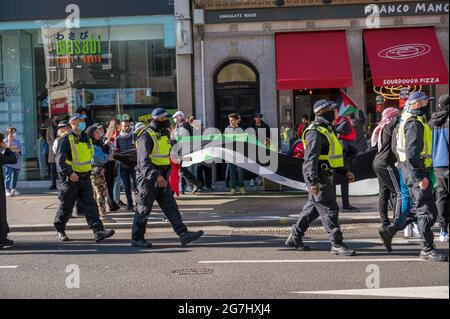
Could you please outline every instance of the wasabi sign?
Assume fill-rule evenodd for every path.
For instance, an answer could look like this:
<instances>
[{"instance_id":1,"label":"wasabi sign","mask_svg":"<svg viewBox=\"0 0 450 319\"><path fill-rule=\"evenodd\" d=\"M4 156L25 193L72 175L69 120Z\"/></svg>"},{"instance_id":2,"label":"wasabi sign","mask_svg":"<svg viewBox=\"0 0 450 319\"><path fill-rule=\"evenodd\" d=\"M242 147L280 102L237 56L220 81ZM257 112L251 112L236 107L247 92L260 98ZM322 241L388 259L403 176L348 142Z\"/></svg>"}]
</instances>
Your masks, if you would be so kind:
<instances>
[{"instance_id":1,"label":"wasabi sign","mask_svg":"<svg viewBox=\"0 0 450 319\"><path fill-rule=\"evenodd\" d=\"M61 67L74 68L72 67L81 68L83 65L102 64L102 41L100 33L95 35L85 31L81 32L72 32L65 34L59 32L55 35L54 48L53 53L50 57L55 63L53 64L57 67Z\"/></svg>"}]
</instances>

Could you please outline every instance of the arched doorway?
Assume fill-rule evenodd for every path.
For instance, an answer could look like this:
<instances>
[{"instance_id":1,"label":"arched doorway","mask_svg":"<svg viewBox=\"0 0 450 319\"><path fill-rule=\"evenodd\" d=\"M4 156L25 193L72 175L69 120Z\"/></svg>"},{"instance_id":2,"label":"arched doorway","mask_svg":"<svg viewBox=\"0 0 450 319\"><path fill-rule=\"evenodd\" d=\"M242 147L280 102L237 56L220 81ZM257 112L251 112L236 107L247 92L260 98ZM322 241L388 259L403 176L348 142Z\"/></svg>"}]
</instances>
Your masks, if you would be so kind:
<instances>
[{"instance_id":1,"label":"arched doorway","mask_svg":"<svg viewBox=\"0 0 450 319\"><path fill-rule=\"evenodd\" d=\"M241 124L244 128L248 127L252 123L255 113L260 111L259 75L256 69L249 63L239 60L231 60L221 65L216 72L214 76L215 100L216 128L223 130L229 125L227 116L231 113L239 113L242 119Z\"/></svg>"}]
</instances>

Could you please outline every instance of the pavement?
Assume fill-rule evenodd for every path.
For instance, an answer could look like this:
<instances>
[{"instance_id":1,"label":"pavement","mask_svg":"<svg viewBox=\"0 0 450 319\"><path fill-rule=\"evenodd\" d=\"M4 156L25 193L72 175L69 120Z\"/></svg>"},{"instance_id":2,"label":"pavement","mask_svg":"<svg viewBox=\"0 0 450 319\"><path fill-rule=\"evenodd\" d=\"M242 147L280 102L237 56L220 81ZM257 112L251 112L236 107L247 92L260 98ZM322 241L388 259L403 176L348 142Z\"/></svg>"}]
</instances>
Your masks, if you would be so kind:
<instances>
[{"instance_id":1,"label":"pavement","mask_svg":"<svg viewBox=\"0 0 450 319\"><path fill-rule=\"evenodd\" d=\"M231 196L224 192L206 193L199 193L195 195L181 195L177 200L184 221L190 227L219 226L241 227L282 226L290 225L295 222L300 211L307 198L306 193L293 191L271 192L254 191L244 196ZM25 231L53 231L53 220L59 203L56 192L50 192L46 189L25 189L20 196L7 198L8 220L12 232ZM361 209L361 212L340 212L340 224L357 223L377 223L379 219L377 208L378 196L366 196L358 197L351 197L351 204ZM134 213L123 209L108 214L117 222L113 223L106 223L107 228L118 229L131 229ZM164 220L164 215L156 203L149 219L148 227L153 228L170 227L170 223ZM70 220L67 226L67 230L88 230L85 219L76 218ZM314 225L320 225L320 220L316 220ZM126 197L122 194L122 201Z\"/></svg>"},{"instance_id":2,"label":"pavement","mask_svg":"<svg viewBox=\"0 0 450 319\"><path fill-rule=\"evenodd\" d=\"M377 298L449 298L449 264L423 261L418 258L420 244L418 240L405 240L400 234L395 238L392 253L387 253L376 234L378 224L344 224L343 231L346 243L358 252L355 257L342 257L329 254L330 244L322 228L312 226L305 236L305 243L311 246L312 251L306 252L288 249L283 245L290 227L205 227L205 236L185 248L180 247L179 240L171 230L164 228L152 229L147 232L147 237L154 245L150 250L130 247L130 230L118 230L115 236L100 243L95 243L91 231L68 231L70 241L64 243L57 241L53 232L17 232L10 235L15 242L13 247L0 250L0 298L97 299L126 299L130 298L179 299L180 306L191 303L189 299L204 298L251 299L257 305L258 299ZM437 248L448 253L448 243L438 243ZM176 307L165 310L175 311Z\"/></svg>"}]
</instances>

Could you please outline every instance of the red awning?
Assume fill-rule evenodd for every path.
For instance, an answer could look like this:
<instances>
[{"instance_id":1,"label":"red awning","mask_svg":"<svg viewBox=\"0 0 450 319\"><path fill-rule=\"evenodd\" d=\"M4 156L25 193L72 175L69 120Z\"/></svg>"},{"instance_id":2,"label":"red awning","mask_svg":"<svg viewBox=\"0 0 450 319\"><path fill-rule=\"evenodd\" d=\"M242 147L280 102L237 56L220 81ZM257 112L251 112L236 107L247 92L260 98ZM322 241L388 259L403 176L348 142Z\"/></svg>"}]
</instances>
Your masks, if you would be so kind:
<instances>
[{"instance_id":1,"label":"red awning","mask_svg":"<svg viewBox=\"0 0 450 319\"><path fill-rule=\"evenodd\" d=\"M416 28L374 29L368 30L364 30L364 40L371 70L373 82L374 86L398 86L421 85L448 84L448 70L446 65L436 36L433 27L418 27Z\"/></svg>"},{"instance_id":2,"label":"red awning","mask_svg":"<svg viewBox=\"0 0 450 319\"><path fill-rule=\"evenodd\" d=\"M277 90L286 90L324 88L343 88L352 86L352 74L349 59L345 31L321 31L317 32L305 32L277 33L275 37L276 43Z\"/></svg>"}]
</instances>

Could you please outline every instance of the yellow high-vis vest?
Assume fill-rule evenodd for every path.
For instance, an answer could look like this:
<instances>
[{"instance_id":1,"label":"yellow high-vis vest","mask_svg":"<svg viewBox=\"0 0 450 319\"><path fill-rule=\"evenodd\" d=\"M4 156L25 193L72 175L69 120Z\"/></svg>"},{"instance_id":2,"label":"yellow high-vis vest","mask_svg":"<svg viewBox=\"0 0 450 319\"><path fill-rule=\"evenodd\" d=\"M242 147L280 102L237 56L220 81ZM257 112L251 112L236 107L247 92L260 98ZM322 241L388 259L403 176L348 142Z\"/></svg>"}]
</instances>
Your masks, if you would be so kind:
<instances>
[{"instance_id":1,"label":"yellow high-vis vest","mask_svg":"<svg viewBox=\"0 0 450 319\"><path fill-rule=\"evenodd\" d=\"M152 163L158 166L166 166L170 165L170 156L171 146L169 137L167 135L161 136L148 127L146 131L152 139L154 145L151 154L149 154L149 158L151 159ZM140 137L145 131L141 131L138 137ZM136 141L137 146L138 141Z\"/></svg>"},{"instance_id":2,"label":"yellow high-vis vest","mask_svg":"<svg viewBox=\"0 0 450 319\"><path fill-rule=\"evenodd\" d=\"M408 121L415 117L423 125L424 129L423 144L423 148L420 154L421 157L424 161L425 168L428 168L432 166L432 133L431 129L428 125L423 117L414 115L411 113L406 111L402 115L397 138L397 151L399 158L400 162L406 162L407 157L406 150L406 138L405 127Z\"/></svg>"},{"instance_id":3,"label":"yellow high-vis vest","mask_svg":"<svg viewBox=\"0 0 450 319\"><path fill-rule=\"evenodd\" d=\"M69 134L68 137L70 145L72 157L72 161L66 160L66 163L71 166L73 171L79 173L86 173L92 170L92 166L91 161L94 155L94 150L91 139L89 143L81 142L76 143L73 134Z\"/></svg>"},{"instance_id":4,"label":"yellow high-vis vest","mask_svg":"<svg viewBox=\"0 0 450 319\"><path fill-rule=\"evenodd\" d=\"M306 129L305 129L302 135L302 141L306 152L307 146L305 137L307 132L310 130L316 130L326 137L329 144L329 149L328 154L320 154L319 159L320 160L328 161L331 168L337 168L344 167L344 158L342 145L336 135L331 131L319 125L312 124Z\"/></svg>"}]
</instances>

